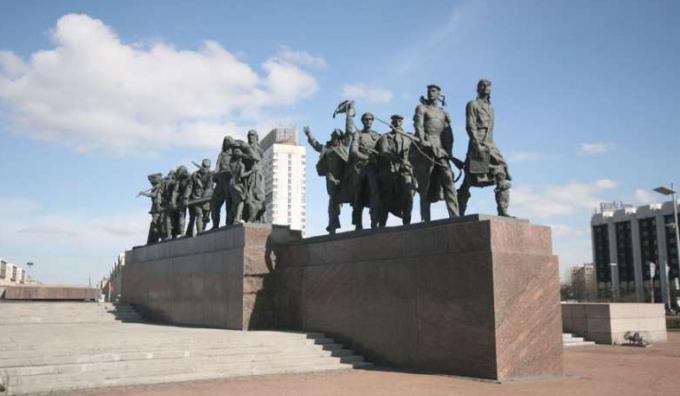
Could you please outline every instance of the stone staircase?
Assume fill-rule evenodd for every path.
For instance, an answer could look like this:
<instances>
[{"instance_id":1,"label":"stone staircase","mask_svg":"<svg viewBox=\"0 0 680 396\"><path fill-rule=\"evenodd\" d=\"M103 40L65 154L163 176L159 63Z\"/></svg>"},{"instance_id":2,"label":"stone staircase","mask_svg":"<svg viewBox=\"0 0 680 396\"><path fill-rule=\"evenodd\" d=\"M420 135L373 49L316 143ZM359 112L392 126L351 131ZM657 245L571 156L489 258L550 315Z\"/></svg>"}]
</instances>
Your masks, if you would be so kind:
<instances>
[{"instance_id":1,"label":"stone staircase","mask_svg":"<svg viewBox=\"0 0 680 396\"><path fill-rule=\"evenodd\" d=\"M143 385L255 375L310 372L371 367L364 359L320 333L303 333L272 331L241 331L156 325L143 323L132 307L93 303L0 303L0 380L7 389L2 395L43 394L47 393L62 394L69 391L116 386Z\"/></svg>"},{"instance_id":2,"label":"stone staircase","mask_svg":"<svg viewBox=\"0 0 680 396\"><path fill-rule=\"evenodd\" d=\"M591 341L587 341L582 337L577 337L570 333L563 333L562 337L563 347L569 347L588 346L595 345L595 343Z\"/></svg>"}]
</instances>

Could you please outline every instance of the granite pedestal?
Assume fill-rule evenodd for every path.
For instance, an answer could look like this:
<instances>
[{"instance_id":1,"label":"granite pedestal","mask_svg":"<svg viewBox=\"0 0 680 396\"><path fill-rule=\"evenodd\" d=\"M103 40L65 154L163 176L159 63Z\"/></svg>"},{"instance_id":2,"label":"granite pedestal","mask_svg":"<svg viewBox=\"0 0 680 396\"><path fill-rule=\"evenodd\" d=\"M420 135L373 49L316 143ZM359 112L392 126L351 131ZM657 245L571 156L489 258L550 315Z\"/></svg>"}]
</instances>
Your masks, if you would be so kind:
<instances>
[{"instance_id":1,"label":"granite pedestal","mask_svg":"<svg viewBox=\"0 0 680 396\"><path fill-rule=\"evenodd\" d=\"M524 221L488 216L471 215L462 218L381 230L369 230L307 239L291 244L279 260L276 274L279 327L326 333L367 357L371 362L403 369L504 380L522 377L562 375L562 328L560 312L558 262L551 249L551 233L548 227L532 225Z\"/></svg>"},{"instance_id":2,"label":"granite pedestal","mask_svg":"<svg viewBox=\"0 0 680 396\"><path fill-rule=\"evenodd\" d=\"M271 295L273 288L268 285L271 262L281 244L301 237L299 232L291 230L287 227L253 224L224 227L189 238L182 238L134 248L126 253L126 264L123 271L123 302L130 303L149 320L165 323L214 327L243 330L275 327Z\"/></svg>"},{"instance_id":3,"label":"granite pedestal","mask_svg":"<svg viewBox=\"0 0 680 396\"><path fill-rule=\"evenodd\" d=\"M323 332L364 355L373 363L402 369L504 380L516 378L562 375L562 332L557 258L552 255L550 229L519 220L487 216L473 215L456 219L375 230L366 230L305 239L285 227L247 224L229 227L197 236L136 248L127 252L123 276L123 300L132 304L148 318L170 323L240 329L263 328Z\"/></svg>"}]
</instances>

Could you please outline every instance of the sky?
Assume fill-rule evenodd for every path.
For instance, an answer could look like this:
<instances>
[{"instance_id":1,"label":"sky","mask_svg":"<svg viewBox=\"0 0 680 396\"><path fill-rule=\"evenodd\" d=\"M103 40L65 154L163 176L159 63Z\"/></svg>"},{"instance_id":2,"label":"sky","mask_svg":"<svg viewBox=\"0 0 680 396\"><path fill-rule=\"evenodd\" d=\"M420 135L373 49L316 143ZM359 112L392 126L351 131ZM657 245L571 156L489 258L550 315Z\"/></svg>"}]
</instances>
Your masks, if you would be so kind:
<instances>
[{"instance_id":1,"label":"sky","mask_svg":"<svg viewBox=\"0 0 680 396\"><path fill-rule=\"evenodd\" d=\"M464 158L467 142L464 126L464 105L476 96L476 82L482 77L493 81L492 102L496 112L495 138L513 177L510 214L553 228L553 251L559 256L561 272L591 260L589 220L601 201L620 201L640 206L664 199L651 191L655 186L680 182L678 160L680 113L680 1L342 1L229 1L0 1L0 257L20 265L34 261L31 276L47 283L87 284L107 275L118 253L146 241L149 201L135 195L147 187L146 175L218 155L223 135L242 137L253 127L263 135L275 127L309 127L318 140L325 141L333 129L345 123L330 116L341 99L355 100L358 113L368 111L385 120L393 113L403 114L408 131L417 101L431 82L441 85L454 126L454 155ZM318 154L307 146L307 236L325 233L327 200L324 180L313 170ZM492 189L473 189L468 213L496 213ZM351 230L351 207L342 208L342 230ZM446 217L444 203L433 204L433 219ZM413 221L419 221L417 196ZM386 133L386 128L376 122L375 129Z\"/></svg>"}]
</instances>

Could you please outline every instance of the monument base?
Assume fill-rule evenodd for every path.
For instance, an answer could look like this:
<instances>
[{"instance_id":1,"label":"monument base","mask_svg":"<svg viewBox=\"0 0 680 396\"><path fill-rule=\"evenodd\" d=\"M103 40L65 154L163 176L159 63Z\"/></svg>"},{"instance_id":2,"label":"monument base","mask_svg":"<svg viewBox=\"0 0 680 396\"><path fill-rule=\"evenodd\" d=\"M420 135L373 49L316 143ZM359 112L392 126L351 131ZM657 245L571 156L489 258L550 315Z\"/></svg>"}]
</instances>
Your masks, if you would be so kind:
<instances>
[{"instance_id":1,"label":"monument base","mask_svg":"<svg viewBox=\"0 0 680 396\"><path fill-rule=\"evenodd\" d=\"M264 328L323 332L362 354L374 363L403 369L504 380L562 374L562 329L557 258L552 255L550 229L519 220L487 216L473 215L455 219L374 230L358 231L305 239L286 227L249 224L227 227L192 238L185 238L137 248L127 252L122 287L124 302L130 303L149 318L169 323L241 329Z\"/></svg>"},{"instance_id":2,"label":"monument base","mask_svg":"<svg viewBox=\"0 0 680 396\"><path fill-rule=\"evenodd\" d=\"M155 244L138 247L126 252L126 264L123 272L122 301L134 306L147 319L165 323L214 327L242 330L276 327L271 296L271 288L267 283L267 275L272 267L271 258L280 244L301 237L300 232L291 230L287 227L258 224L238 224L207 232L194 237L174 239Z\"/></svg>"},{"instance_id":3,"label":"monument base","mask_svg":"<svg viewBox=\"0 0 680 396\"><path fill-rule=\"evenodd\" d=\"M307 239L292 243L278 262L276 276L279 325L284 328L324 332L362 354L374 363L413 370L503 380L526 377L562 375L562 328L560 312L558 262L552 254L550 227L531 225L525 221L489 216L472 215L456 219L377 230L369 230Z\"/></svg>"}]
</instances>

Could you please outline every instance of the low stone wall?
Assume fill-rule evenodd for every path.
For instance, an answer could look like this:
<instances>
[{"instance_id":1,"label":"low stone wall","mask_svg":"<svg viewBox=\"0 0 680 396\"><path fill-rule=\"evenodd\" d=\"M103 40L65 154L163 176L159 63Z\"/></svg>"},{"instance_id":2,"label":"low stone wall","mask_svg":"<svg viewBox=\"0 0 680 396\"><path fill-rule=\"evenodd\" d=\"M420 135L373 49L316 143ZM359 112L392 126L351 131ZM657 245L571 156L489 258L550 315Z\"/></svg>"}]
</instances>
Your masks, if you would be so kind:
<instances>
[{"instance_id":1,"label":"low stone wall","mask_svg":"<svg viewBox=\"0 0 680 396\"><path fill-rule=\"evenodd\" d=\"M400 368L503 380L513 378L562 374L561 323L557 258L552 255L550 229L518 220L476 215L457 219L378 230L368 230L306 239L292 244L278 260L276 271L278 325L283 328L327 333L376 363Z\"/></svg>"},{"instance_id":2,"label":"low stone wall","mask_svg":"<svg viewBox=\"0 0 680 396\"><path fill-rule=\"evenodd\" d=\"M272 266L270 261L282 243L301 238L300 233L286 227L254 224L226 226L191 238L182 238L134 248L126 253L126 264L123 271L123 302L131 304L148 319L164 323L216 327L242 330L275 327L271 294L274 290L268 283L268 275Z\"/></svg>"},{"instance_id":3,"label":"low stone wall","mask_svg":"<svg viewBox=\"0 0 680 396\"><path fill-rule=\"evenodd\" d=\"M22 286L4 286L4 295L0 289L0 297L9 300L95 300L99 300L101 292L99 289L95 288L64 286L32 285L24 285Z\"/></svg>"},{"instance_id":4,"label":"low stone wall","mask_svg":"<svg viewBox=\"0 0 680 396\"><path fill-rule=\"evenodd\" d=\"M649 342L665 342L667 338L664 304L638 303L562 303L562 319L565 332L572 333L599 344L622 344L626 343L624 336L626 332L638 332Z\"/></svg>"}]
</instances>

